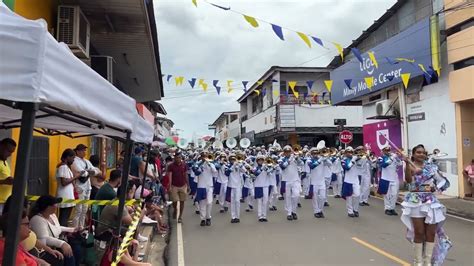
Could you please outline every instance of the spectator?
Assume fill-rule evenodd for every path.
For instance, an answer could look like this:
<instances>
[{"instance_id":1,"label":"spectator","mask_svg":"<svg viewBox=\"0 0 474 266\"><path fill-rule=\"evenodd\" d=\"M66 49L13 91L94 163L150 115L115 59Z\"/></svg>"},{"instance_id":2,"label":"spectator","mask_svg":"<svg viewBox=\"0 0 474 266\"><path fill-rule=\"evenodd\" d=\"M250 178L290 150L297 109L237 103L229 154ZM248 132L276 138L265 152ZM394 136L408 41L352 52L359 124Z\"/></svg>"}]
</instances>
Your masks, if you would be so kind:
<instances>
[{"instance_id":1,"label":"spectator","mask_svg":"<svg viewBox=\"0 0 474 266\"><path fill-rule=\"evenodd\" d=\"M146 176L145 180L148 182L152 182L159 181L159 174L157 166L155 162L155 158L153 155L148 158L148 164L144 161L140 162L139 171L139 177L142 181L145 174L146 172ZM145 169L146 166L146 171Z\"/></svg>"},{"instance_id":2,"label":"spectator","mask_svg":"<svg viewBox=\"0 0 474 266\"><path fill-rule=\"evenodd\" d=\"M24 249L22 245L19 244L16 257L15 265L24 265L28 266L43 265L49 265L48 263L40 259L35 257L30 254ZM30 233L29 225L29 221L25 210L22 214L22 218L19 230L19 237L20 241L23 241L29 237ZM5 240L2 236L0 239L0 265L3 265L4 252L5 244ZM2 231L5 232L8 230L8 221L7 217L2 217L1 224Z\"/></svg>"},{"instance_id":3,"label":"spectator","mask_svg":"<svg viewBox=\"0 0 474 266\"><path fill-rule=\"evenodd\" d=\"M153 220L157 221L158 225L158 232L162 233L166 233L167 229L167 225L163 220L162 214L163 216L163 209L159 206L155 204L154 205L153 197L153 193L152 193L146 197L145 198L145 216ZM145 222L145 218L143 221Z\"/></svg>"},{"instance_id":4,"label":"spectator","mask_svg":"<svg viewBox=\"0 0 474 266\"><path fill-rule=\"evenodd\" d=\"M11 170L7 160L15 151L16 147L16 143L13 139L9 138L5 138L0 141L0 214L3 209L4 204L7 199L12 193L13 177L11 174Z\"/></svg>"},{"instance_id":5,"label":"spectator","mask_svg":"<svg viewBox=\"0 0 474 266\"><path fill-rule=\"evenodd\" d=\"M138 177L140 176L139 171L140 166L143 161L143 149L140 147L136 147L134 151L134 154L131 159L130 170L130 175L135 176L133 177Z\"/></svg>"},{"instance_id":6,"label":"spectator","mask_svg":"<svg viewBox=\"0 0 474 266\"><path fill-rule=\"evenodd\" d=\"M184 208L184 204L186 200L188 191L187 165L183 161L182 155L177 152L174 158L174 162L169 165L167 174L169 177L171 186L170 193L170 197L173 204L173 219L178 219L178 223L182 223L182 216ZM179 217L177 217L178 213L177 206L178 201L180 202Z\"/></svg>"},{"instance_id":7,"label":"spectator","mask_svg":"<svg viewBox=\"0 0 474 266\"><path fill-rule=\"evenodd\" d=\"M474 159L472 159L470 164L464 169L463 173L466 178L467 178L470 185L471 193L469 196L472 197L474 196Z\"/></svg>"},{"instance_id":8,"label":"spectator","mask_svg":"<svg viewBox=\"0 0 474 266\"><path fill-rule=\"evenodd\" d=\"M61 161L58 165L56 170L57 190L56 196L65 199L75 199L74 192L74 188L73 184L75 180L79 178L80 174L74 175L70 168L74 161L75 153L72 149L67 149L63 151L61 157ZM76 205L72 203L58 203L59 211L59 223L63 226L67 226L73 207Z\"/></svg>"},{"instance_id":9,"label":"spectator","mask_svg":"<svg viewBox=\"0 0 474 266\"><path fill-rule=\"evenodd\" d=\"M149 263L139 262L135 261L131 256L128 251L127 249L124 254L122 256L119 264L117 265L130 266L150 266L153 265ZM110 266L112 262L113 258L112 259L113 253L113 246L117 246L121 243L118 243L117 239L114 239L106 251L101 261L100 266ZM135 240L132 240L130 244L136 251L137 248L139 243Z\"/></svg>"},{"instance_id":10,"label":"spectator","mask_svg":"<svg viewBox=\"0 0 474 266\"><path fill-rule=\"evenodd\" d=\"M91 185L92 189L91 190L91 194L90 198L95 200L95 197L98 191L102 186L105 182L105 178L101 170L100 169L100 159L98 155L91 155L90 157L90 161L93 167L94 173L94 175L90 177L91 181Z\"/></svg>"},{"instance_id":11,"label":"spectator","mask_svg":"<svg viewBox=\"0 0 474 266\"><path fill-rule=\"evenodd\" d=\"M162 172L163 168L162 170L161 156L158 150L153 150L152 153L155 159L155 162L160 179L161 181Z\"/></svg>"},{"instance_id":12,"label":"spectator","mask_svg":"<svg viewBox=\"0 0 474 266\"><path fill-rule=\"evenodd\" d=\"M165 174L162 179L162 184L166 192L169 192L170 186L170 177L167 175L169 174ZM170 172L168 170L169 166L173 163L173 158L170 156L168 156L165 160L165 173L166 173Z\"/></svg>"},{"instance_id":13,"label":"spectator","mask_svg":"<svg viewBox=\"0 0 474 266\"><path fill-rule=\"evenodd\" d=\"M91 189L92 189L90 177L95 174L94 168L90 161L85 158L87 146L80 144L75 147L76 156L73 163L72 168L73 172L76 176L78 174L81 176L76 180L75 185L76 191L78 195L79 200L90 200ZM87 214L88 209L88 205L84 204L80 204L76 206L75 215L73 222L73 227L84 227L85 223L85 219Z\"/></svg>"},{"instance_id":14,"label":"spectator","mask_svg":"<svg viewBox=\"0 0 474 266\"><path fill-rule=\"evenodd\" d=\"M117 169L111 171L110 174L108 182L107 182L99 189L95 198L97 200L112 200L116 198L117 196L117 192L116 190L120 187L121 183L122 171Z\"/></svg>"},{"instance_id":15,"label":"spectator","mask_svg":"<svg viewBox=\"0 0 474 266\"><path fill-rule=\"evenodd\" d=\"M31 229L36 233L38 240L50 247L56 249L60 249L62 254L64 255L64 265L69 266L76 265L75 260L80 258L80 254L75 256L75 255L71 246L68 242L60 239L61 233L73 233L78 231L78 228L67 227L61 226L55 214L57 206L63 199L46 195L39 198L33 207L30 213L31 220L30 225Z\"/></svg>"}]
</instances>

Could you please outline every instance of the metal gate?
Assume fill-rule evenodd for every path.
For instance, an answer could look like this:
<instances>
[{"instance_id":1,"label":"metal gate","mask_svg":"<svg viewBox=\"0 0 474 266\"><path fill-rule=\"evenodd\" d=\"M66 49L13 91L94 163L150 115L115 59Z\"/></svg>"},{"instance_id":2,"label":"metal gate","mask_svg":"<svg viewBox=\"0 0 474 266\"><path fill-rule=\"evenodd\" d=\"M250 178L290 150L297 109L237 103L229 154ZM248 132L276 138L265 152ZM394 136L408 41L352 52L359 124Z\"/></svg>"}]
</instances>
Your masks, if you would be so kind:
<instances>
[{"instance_id":1,"label":"metal gate","mask_svg":"<svg viewBox=\"0 0 474 266\"><path fill-rule=\"evenodd\" d=\"M49 194L49 139L46 137L40 137L34 136L31 151L30 162L30 166L27 191L28 195L44 195Z\"/></svg>"}]
</instances>

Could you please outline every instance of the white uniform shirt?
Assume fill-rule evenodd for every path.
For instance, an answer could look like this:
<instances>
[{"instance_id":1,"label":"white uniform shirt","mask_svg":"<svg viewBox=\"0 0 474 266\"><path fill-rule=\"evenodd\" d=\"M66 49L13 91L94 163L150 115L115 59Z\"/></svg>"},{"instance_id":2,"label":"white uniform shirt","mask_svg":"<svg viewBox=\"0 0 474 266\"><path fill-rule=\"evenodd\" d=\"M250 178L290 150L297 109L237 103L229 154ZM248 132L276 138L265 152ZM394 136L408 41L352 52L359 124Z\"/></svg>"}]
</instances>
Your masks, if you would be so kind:
<instances>
[{"instance_id":1,"label":"white uniform shirt","mask_svg":"<svg viewBox=\"0 0 474 266\"><path fill-rule=\"evenodd\" d=\"M261 172L256 178L254 182L254 186L257 187L267 187L270 185L269 182L270 181L268 177L269 175L267 171L265 171L266 169L267 168L262 166L261 168Z\"/></svg>"},{"instance_id":2,"label":"white uniform shirt","mask_svg":"<svg viewBox=\"0 0 474 266\"><path fill-rule=\"evenodd\" d=\"M198 180L197 185L198 188L206 188L213 187L213 177L217 172L214 165L211 163L205 163L201 166L202 172L198 177L197 180Z\"/></svg>"},{"instance_id":3,"label":"white uniform shirt","mask_svg":"<svg viewBox=\"0 0 474 266\"><path fill-rule=\"evenodd\" d=\"M282 181L291 182L300 181L300 179L298 169L301 164L296 160L292 157L291 156L288 160L288 166L284 169L282 169Z\"/></svg>"},{"instance_id":4,"label":"white uniform shirt","mask_svg":"<svg viewBox=\"0 0 474 266\"><path fill-rule=\"evenodd\" d=\"M345 175L344 182L354 184L360 184L358 176L360 172L357 168L354 161L356 157L352 157L352 159L350 163L351 168L350 169L345 171ZM346 161L346 158L344 158L344 161Z\"/></svg>"},{"instance_id":5,"label":"white uniform shirt","mask_svg":"<svg viewBox=\"0 0 474 266\"><path fill-rule=\"evenodd\" d=\"M308 160L306 163L305 167L308 174L308 176L310 179L310 184L316 186L325 185L325 179L323 174L324 170L324 166L319 160L320 164L311 170L310 165L312 162L312 160Z\"/></svg>"},{"instance_id":6,"label":"white uniform shirt","mask_svg":"<svg viewBox=\"0 0 474 266\"><path fill-rule=\"evenodd\" d=\"M243 174L245 171L245 169L243 165L240 165L240 167L238 164L231 166L231 171L230 175L228 179L228 187L232 188L236 188L238 189L242 188L243 182Z\"/></svg>"},{"instance_id":7,"label":"white uniform shirt","mask_svg":"<svg viewBox=\"0 0 474 266\"><path fill-rule=\"evenodd\" d=\"M381 167L381 179L382 179L393 182L398 181L398 179L397 168L402 164L400 160L397 155L393 154L389 159L388 161L390 164L386 167Z\"/></svg>"},{"instance_id":8,"label":"white uniform shirt","mask_svg":"<svg viewBox=\"0 0 474 266\"><path fill-rule=\"evenodd\" d=\"M74 171L79 173L85 170L93 170L93 166L90 162L90 161L84 158L80 158L76 156L73 163L71 167ZM82 183L78 178L75 182L76 187L81 191L90 191L91 189L91 182L89 177L86 182Z\"/></svg>"}]
</instances>

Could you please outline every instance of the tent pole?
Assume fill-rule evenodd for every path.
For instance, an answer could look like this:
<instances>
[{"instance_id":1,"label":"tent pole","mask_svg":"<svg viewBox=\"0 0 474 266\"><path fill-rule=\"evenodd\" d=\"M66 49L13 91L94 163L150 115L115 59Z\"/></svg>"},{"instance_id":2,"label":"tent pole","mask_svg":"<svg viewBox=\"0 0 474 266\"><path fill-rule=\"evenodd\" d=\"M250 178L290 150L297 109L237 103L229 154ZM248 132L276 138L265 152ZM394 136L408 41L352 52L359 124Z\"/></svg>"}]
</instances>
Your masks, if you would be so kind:
<instances>
[{"instance_id":1,"label":"tent pole","mask_svg":"<svg viewBox=\"0 0 474 266\"><path fill-rule=\"evenodd\" d=\"M36 112L38 108L38 105L34 103L21 103L19 106L22 111L21 126L15 171L15 175L13 183L11 203L14 203L17 208L11 207L8 216L8 229L6 233L5 248L2 265L9 266L14 266L16 261L17 250L19 242L19 232L25 197L29 168L30 156L33 137L33 132Z\"/></svg>"},{"instance_id":2,"label":"tent pole","mask_svg":"<svg viewBox=\"0 0 474 266\"><path fill-rule=\"evenodd\" d=\"M147 159L145 163L145 170L144 177L142 181L142 188L140 194L140 199L143 199L144 192L146 179L147 177L147 170L149 163L149 159L151 155L151 144L150 144L147 146L148 150L147 155Z\"/></svg>"},{"instance_id":3,"label":"tent pole","mask_svg":"<svg viewBox=\"0 0 474 266\"><path fill-rule=\"evenodd\" d=\"M117 226L115 234L116 236L120 236L120 231L121 231L123 211L124 209L127 192L128 179L129 175L131 158L132 148L134 143L131 139L131 133L127 131L127 135L125 143L125 155L122 170L122 176L120 188L119 202L117 216L118 217ZM117 241L117 246L113 248L113 260L117 254L117 249L121 242Z\"/></svg>"}]
</instances>

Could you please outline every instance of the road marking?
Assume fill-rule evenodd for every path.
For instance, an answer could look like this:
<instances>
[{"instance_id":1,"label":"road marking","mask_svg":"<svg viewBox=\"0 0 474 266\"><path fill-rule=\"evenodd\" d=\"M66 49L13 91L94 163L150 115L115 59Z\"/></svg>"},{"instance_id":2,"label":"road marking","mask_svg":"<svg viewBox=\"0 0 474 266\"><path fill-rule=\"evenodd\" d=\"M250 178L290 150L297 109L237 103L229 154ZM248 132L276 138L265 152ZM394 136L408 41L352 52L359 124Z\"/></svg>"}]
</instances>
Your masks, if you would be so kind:
<instances>
[{"instance_id":1,"label":"road marking","mask_svg":"<svg viewBox=\"0 0 474 266\"><path fill-rule=\"evenodd\" d=\"M182 231L182 225L181 223L177 223L177 252L178 262L178 266L185 266L184 255L184 247ZM178 200L177 207L177 212L178 218L180 215L180 203Z\"/></svg>"},{"instance_id":2,"label":"road marking","mask_svg":"<svg viewBox=\"0 0 474 266\"><path fill-rule=\"evenodd\" d=\"M474 220L469 219L465 218L455 215L446 213L446 216L453 217L451 218L456 218L461 220L469 222L474 223ZM371 194L371 197L381 200L385 200L383 198L376 196L372 196Z\"/></svg>"},{"instance_id":3,"label":"road marking","mask_svg":"<svg viewBox=\"0 0 474 266\"><path fill-rule=\"evenodd\" d=\"M354 237L351 239L362 245L384 256L398 263L400 263L400 265L406 266L410 266L411 264L395 256L390 254L385 251L370 244L358 238Z\"/></svg>"}]
</instances>

